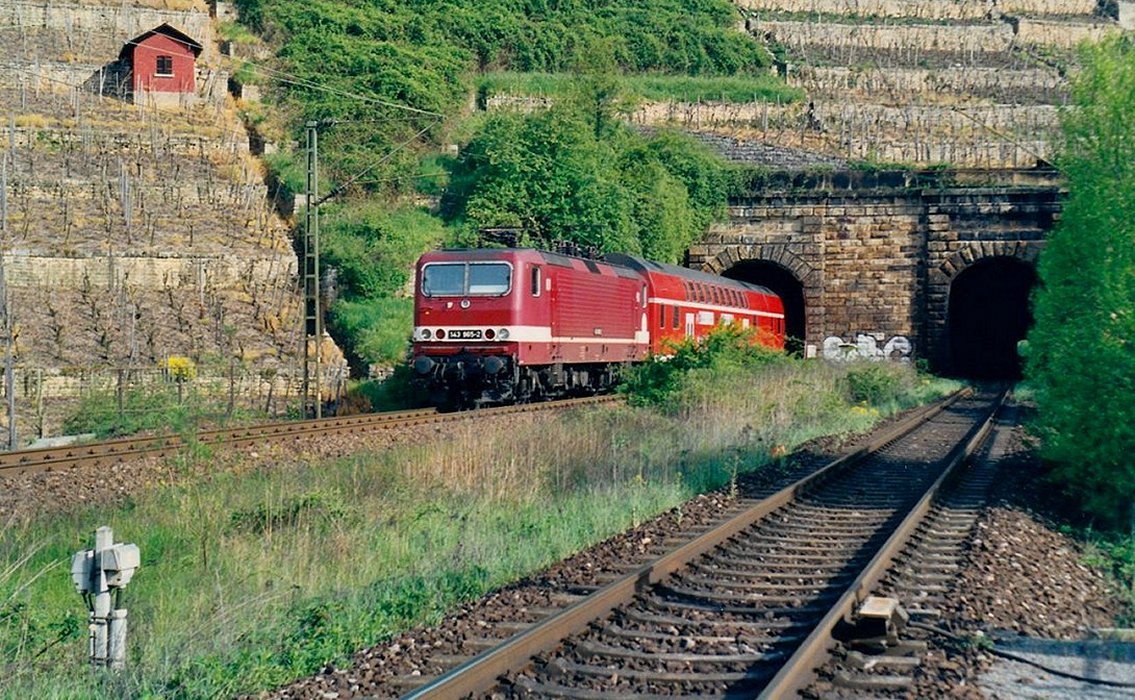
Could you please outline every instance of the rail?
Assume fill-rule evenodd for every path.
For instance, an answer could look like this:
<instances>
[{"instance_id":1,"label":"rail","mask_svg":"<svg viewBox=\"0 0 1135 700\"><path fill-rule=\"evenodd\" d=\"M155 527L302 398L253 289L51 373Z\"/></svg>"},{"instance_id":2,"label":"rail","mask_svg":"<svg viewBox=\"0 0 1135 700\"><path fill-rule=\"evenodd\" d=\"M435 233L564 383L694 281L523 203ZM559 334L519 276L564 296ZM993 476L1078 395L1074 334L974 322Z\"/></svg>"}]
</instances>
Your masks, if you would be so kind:
<instances>
[{"instance_id":1,"label":"rail","mask_svg":"<svg viewBox=\"0 0 1135 700\"><path fill-rule=\"evenodd\" d=\"M571 606L456 667L404 696L408 699L463 697L485 693L496 687L501 678L520 672L538 655L545 659L567 639L592 627L615 611L629 605L635 598L765 519L769 514L799 499L802 495L826 483L840 473L904 437L970 394L968 389L920 411L853 452L764 499L718 527L700 535L650 563L610 583ZM778 688L803 687L810 678L807 672L798 670L813 662L818 649L826 650L825 641L835 620L841 619L863 590L868 588L912 529L946 474L962 461L981 440L995 412L995 408L978 421L952 453L947 467L870 563L822 618L791 660L780 667L778 674L768 673ZM578 697L587 697L608 691L578 690ZM602 644L593 644L589 647L601 654L611 648ZM539 694L548 688L537 684L524 690ZM717 675L752 680L745 673ZM697 674L687 673L683 681L692 681ZM761 697L787 697L768 693ZM570 662L563 667L578 671ZM629 677L637 672L624 672ZM766 655L765 661L776 655ZM563 689L555 687L553 694Z\"/></svg>"},{"instance_id":2,"label":"rail","mask_svg":"<svg viewBox=\"0 0 1135 700\"><path fill-rule=\"evenodd\" d=\"M193 444L234 446L265 441L281 441L303 437L340 434L431 423L440 423L490 416L615 402L617 397L603 396L570 399L552 402L496 407L453 413L441 413L432 408L297 421L283 421L200 431L189 438L176 434L165 434L147 437L117 439L64 446L14 451L0 454L0 477L80 467L101 466L140 456L163 456L175 453Z\"/></svg>"}]
</instances>

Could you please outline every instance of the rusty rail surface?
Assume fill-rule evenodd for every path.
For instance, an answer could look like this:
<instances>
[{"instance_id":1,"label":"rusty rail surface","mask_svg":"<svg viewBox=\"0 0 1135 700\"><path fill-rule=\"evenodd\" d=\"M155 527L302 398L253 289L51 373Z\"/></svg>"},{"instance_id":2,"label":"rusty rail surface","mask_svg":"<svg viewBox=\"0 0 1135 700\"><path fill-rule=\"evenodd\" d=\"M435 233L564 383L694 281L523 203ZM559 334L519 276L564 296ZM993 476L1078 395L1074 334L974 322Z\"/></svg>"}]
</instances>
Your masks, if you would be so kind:
<instances>
[{"instance_id":1,"label":"rusty rail surface","mask_svg":"<svg viewBox=\"0 0 1135 700\"><path fill-rule=\"evenodd\" d=\"M115 464L125 459L143 455L162 456L173 454L193 444L234 446L265 441L278 441L432 423L442 423L490 416L616 402L619 398L611 396L599 396L549 402L487 408L453 413L440 413L434 408L296 421L284 421L201 431L189 439L176 434L120 439L0 453L0 477L36 472Z\"/></svg>"},{"instance_id":2,"label":"rusty rail surface","mask_svg":"<svg viewBox=\"0 0 1135 700\"><path fill-rule=\"evenodd\" d=\"M534 656L545 654L559 647L565 639L584 630L616 609L631 602L639 592L663 580L752 526L766 516L845 469L910 433L971 392L967 389L919 411L856 450L832 462L819 471L788 486L719 526L682 545L652 562L618 579L571 606L460 665L402 697L409 699L464 697L489 692L502 677L526 667ZM808 672L795 670L813 662L812 650L823 647L822 639L830 635L829 621L832 625L877 576L874 571L888 561L913 525L903 524L864 571L857 577L848 591L823 619L808 641L801 645L800 658L784 665L780 674L788 679L774 680L782 687L804 687ZM964 447L957 447L951 465L961 462L988 428L994 410L967 433ZM913 512L923 512L931 497L929 491ZM944 473L931 488L932 493L945 478ZM579 698L597 692L584 690ZM787 697L783 695L765 695L769 697ZM904 522L913 522L913 515Z\"/></svg>"}]
</instances>

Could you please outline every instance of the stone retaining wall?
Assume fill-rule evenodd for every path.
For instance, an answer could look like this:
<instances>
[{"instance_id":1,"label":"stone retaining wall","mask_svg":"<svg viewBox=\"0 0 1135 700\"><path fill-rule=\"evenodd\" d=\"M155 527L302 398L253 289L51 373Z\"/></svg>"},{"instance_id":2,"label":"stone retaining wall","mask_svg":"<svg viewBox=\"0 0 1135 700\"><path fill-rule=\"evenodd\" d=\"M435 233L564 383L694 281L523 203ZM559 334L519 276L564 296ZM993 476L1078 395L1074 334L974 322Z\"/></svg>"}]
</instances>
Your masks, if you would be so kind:
<instances>
[{"instance_id":1,"label":"stone retaining wall","mask_svg":"<svg viewBox=\"0 0 1135 700\"><path fill-rule=\"evenodd\" d=\"M750 31L760 35L767 35L775 41L805 54L808 46L819 46L828 51L845 48L888 50L917 48L921 51L949 52L959 54L987 54L1007 52L1017 43L1069 49L1086 40L1097 41L1117 26L1107 22L1076 22L1030 19L984 24L869 24L767 20L753 19L748 24Z\"/></svg>"},{"instance_id":2,"label":"stone retaining wall","mask_svg":"<svg viewBox=\"0 0 1135 700\"><path fill-rule=\"evenodd\" d=\"M1095 23L1083 22L1077 23L1030 19L1021 19L1017 24L1017 37L1019 41L1028 44L1066 49L1073 49L1084 41L1099 41L1110 31L1116 31L1117 25L1110 23Z\"/></svg>"},{"instance_id":3,"label":"stone retaining wall","mask_svg":"<svg viewBox=\"0 0 1135 700\"><path fill-rule=\"evenodd\" d=\"M94 256L74 258L8 253L1 258L8 285L14 287L44 287L57 290L86 288L105 289L128 285L136 288L161 290L182 287L203 288L210 285L224 288L255 280L273 280L294 281L298 273L296 257L287 255L190 257L158 257Z\"/></svg>"},{"instance_id":4,"label":"stone retaining wall","mask_svg":"<svg viewBox=\"0 0 1135 700\"><path fill-rule=\"evenodd\" d=\"M208 13L200 10L169 10L119 5L96 5L49 2L25 2L6 0L0 7L0 27L18 27L32 29L60 30L67 33L88 33L111 37L120 44L163 23L168 23L192 37L203 46L202 59L211 62L217 57L212 21ZM107 61L117 57L117 50L114 56L108 56Z\"/></svg>"},{"instance_id":5,"label":"stone retaining wall","mask_svg":"<svg viewBox=\"0 0 1135 700\"><path fill-rule=\"evenodd\" d=\"M820 13L828 15L854 15L864 17L896 17L941 20L972 20L986 18L997 13L1016 15L1089 15L1095 12L1097 4L1094 0L812 0L734 0L743 10L796 13Z\"/></svg>"},{"instance_id":6,"label":"stone retaining wall","mask_svg":"<svg viewBox=\"0 0 1135 700\"><path fill-rule=\"evenodd\" d=\"M787 47L800 49L812 45L840 48L845 47L879 49L918 47L922 49L963 53L999 53L1007 51L1014 42L1014 30L1009 24L1000 22L986 24L962 25L847 24L828 22L821 23L798 21L753 20L749 23L751 32L767 35Z\"/></svg>"},{"instance_id":7,"label":"stone retaining wall","mask_svg":"<svg viewBox=\"0 0 1135 700\"><path fill-rule=\"evenodd\" d=\"M969 95L1029 93L1045 95L1066 93L1066 81L1053 69L1002 70L991 68L970 67L963 69L943 69L899 68L895 69L797 66L788 74L788 82L813 94L836 94L851 90L877 94L909 95L913 93L943 93L953 95Z\"/></svg>"}]
</instances>

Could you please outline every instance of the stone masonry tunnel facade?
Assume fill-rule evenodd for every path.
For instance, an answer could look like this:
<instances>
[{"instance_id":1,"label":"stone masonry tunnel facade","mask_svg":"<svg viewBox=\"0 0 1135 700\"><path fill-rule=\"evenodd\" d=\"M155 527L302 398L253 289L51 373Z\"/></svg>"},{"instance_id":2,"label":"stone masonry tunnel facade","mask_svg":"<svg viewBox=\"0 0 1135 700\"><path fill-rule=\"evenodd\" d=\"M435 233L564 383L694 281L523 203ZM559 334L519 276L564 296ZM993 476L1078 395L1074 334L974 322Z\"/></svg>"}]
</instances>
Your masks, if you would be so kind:
<instances>
[{"instance_id":1,"label":"stone masonry tunnel facade","mask_svg":"<svg viewBox=\"0 0 1135 700\"><path fill-rule=\"evenodd\" d=\"M984 261L1011 259L1032 268L1061 210L1062 190L1054 178L1023 171L1000 174L1011 182L980 186L961 186L950 176L909 173L831 173L779 187L763 187L746 198L731 201L729 220L713 227L701 243L690 248L687 262L695 268L764 284L760 270L777 270L781 288L788 274L797 281L804 301L801 320L805 355L831 357L854 356L925 359L939 372L965 370L951 355L950 299L954 281L966 270Z\"/></svg>"}]
</instances>

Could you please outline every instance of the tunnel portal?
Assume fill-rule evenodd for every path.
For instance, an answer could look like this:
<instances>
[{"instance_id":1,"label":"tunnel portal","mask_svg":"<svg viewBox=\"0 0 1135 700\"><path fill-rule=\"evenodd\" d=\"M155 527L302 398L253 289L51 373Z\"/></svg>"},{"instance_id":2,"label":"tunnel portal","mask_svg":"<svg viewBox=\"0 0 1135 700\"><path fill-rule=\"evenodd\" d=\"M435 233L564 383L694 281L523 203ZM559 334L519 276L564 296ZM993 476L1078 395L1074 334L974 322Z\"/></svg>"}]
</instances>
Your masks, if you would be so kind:
<instances>
[{"instance_id":1,"label":"tunnel portal","mask_svg":"<svg viewBox=\"0 0 1135 700\"><path fill-rule=\"evenodd\" d=\"M803 284L787 269L777 263L761 260L746 260L721 273L725 277L763 286L769 289L781 298L785 308L786 349L797 354L802 354L806 328Z\"/></svg>"},{"instance_id":2,"label":"tunnel portal","mask_svg":"<svg viewBox=\"0 0 1135 700\"><path fill-rule=\"evenodd\" d=\"M1018 379L1021 375L1021 363L1017 351L1017 343L1024 338L1032 322L1029 297L1036 282L1036 273L1031 265L1013 257L994 257L982 260L963 271L954 279L950 287L947 322L950 348L950 372L957 376L975 379Z\"/></svg>"}]
</instances>

